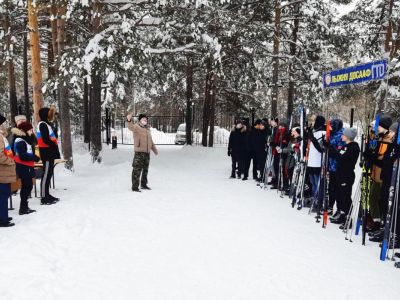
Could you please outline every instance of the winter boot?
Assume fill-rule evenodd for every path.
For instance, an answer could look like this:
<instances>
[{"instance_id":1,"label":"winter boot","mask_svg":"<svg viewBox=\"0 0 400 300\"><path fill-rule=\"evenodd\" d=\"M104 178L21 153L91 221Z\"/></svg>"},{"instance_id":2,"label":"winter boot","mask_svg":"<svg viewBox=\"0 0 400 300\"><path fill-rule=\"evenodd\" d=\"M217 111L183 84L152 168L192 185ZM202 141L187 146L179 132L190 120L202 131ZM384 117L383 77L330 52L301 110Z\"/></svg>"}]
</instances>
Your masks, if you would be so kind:
<instances>
[{"instance_id":1,"label":"winter boot","mask_svg":"<svg viewBox=\"0 0 400 300\"><path fill-rule=\"evenodd\" d=\"M132 188L132 191L135 192L140 192L142 191L137 188Z\"/></svg>"},{"instance_id":2,"label":"winter boot","mask_svg":"<svg viewBox=\"0 0 400 300\"><path fill-rule=\"evenodd\" d=\"M0 227L11 227L15 225L14 223L8 222L0 222Z\"/></svg>"},{"instance_id":3,"label":"winter boot","mask_svg":"<svg viewBox=\"0 0 400 300\"><path fill-rule=\"evenodd\" d=\"M340 214L341 214L340 211L337 210L330 218L330 221L334 220L338 218L339 218Z\"/></svg>"},{"instance_id":4,"label":"winter boot","mask_svg":"<svg viewBox=\"0 0 400 300\"><path fill-rule=\"evenodd\" d=\"M41 205L51 205L57 203L53 200L48 198L42 198L41 201Z\"/></svg>"},{"instance_id":5,"label":"winter boot","mask_svg":"<svg viewBox=\"0 0 400 300\"><path fill-rule=\"evenodd\" d=\"M336 218L331 220L331 223L336 224L344 224L342 223L346 222L346 214L342 213L340 213L339 217Z\"/></svg>"},{"instance_id":6,"label":"winter boot","mask_svg":"<svg viewBox=\"0 0 400 300\"><path fill-rule=\"evenodd\" d=\"M147 185L142 185L141 188L143 190L151 190L151 188Z\"/></svg>"}]
</instances>

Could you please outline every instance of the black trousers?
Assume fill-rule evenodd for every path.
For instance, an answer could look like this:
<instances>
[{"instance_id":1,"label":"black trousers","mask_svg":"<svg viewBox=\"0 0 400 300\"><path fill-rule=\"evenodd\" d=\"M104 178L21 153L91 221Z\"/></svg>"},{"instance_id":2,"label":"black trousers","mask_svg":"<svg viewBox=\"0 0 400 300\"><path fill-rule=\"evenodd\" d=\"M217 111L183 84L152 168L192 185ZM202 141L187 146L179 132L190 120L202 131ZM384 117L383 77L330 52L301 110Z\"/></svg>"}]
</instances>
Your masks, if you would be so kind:
<instances>
[{"instance_id":1,"label":"black trousers","mask_svg":"<svg viewBox=\"0 0 400 300\"><path fill-rule=\"evenodd\" d=\"M54 160L50 160L48 161L43 161L43 172L41 180L41 198L45 198L49 197L50 194L49 191L51 180L53 176L54 170Z\"/></svg>"},{"instance_id":2,"label":"black trousers","mask_svg":"<svg viewBox=\"0 0 400 300\"><path fill-rule=\"evenodd\" d=\"M280 156L279 154L275 154L273 158L273 164L274 172L275 176L273 178L271 182L275 185L278 185L279 172Z\"/></svg>"},{"instance_id":3,"label":"black trousers","mask_svg":"<svg viewBox=\"0 0 400 300\"><path fill-rule=\"evenodd\" d=\"M240 160L239 159L239 155L237 153L233 153L231 154L232 164L232 170L231 174L233 178L234 177L236 176L236 170L238 170L240 174L239 164Z\"/></svg>"},{"instance_id":4,"label":"black trousers","mask_svg":"<svg viewBox=\"0 0 400 300\"><path fill-rule=\"evenodd\" d=\"M351 206L352 200L351 198L352 194L352 188L354 183L354 179L351 180L345 181L343 181L337 180L337 198L336 198L338 209L339 210L343 212L347 215L349 212Z\"/></svg>"},{"instance_id":5,"label":"black trousers","mask_svg":"<svg viewBox=\"0 0 400 300\"><path fill-rule=\"evenodd\" d=\"M332 210L336 201L337 195L337 185L336 172L330 172L329 175L329 208Z\"/></svg>"},{"instance_id":6,"label":"black trousers","mask_svg":"<svg viewBox=\"0 0 400 300\"><path fill-rule=\"evenodd\" d=\"M19 211L22 212L26 211L28 208L28 198L30 197L33 187L33 185L32 178L21 178L21 185L22 183L20 194L20 207Z\"/></svg>"}]
</instances>

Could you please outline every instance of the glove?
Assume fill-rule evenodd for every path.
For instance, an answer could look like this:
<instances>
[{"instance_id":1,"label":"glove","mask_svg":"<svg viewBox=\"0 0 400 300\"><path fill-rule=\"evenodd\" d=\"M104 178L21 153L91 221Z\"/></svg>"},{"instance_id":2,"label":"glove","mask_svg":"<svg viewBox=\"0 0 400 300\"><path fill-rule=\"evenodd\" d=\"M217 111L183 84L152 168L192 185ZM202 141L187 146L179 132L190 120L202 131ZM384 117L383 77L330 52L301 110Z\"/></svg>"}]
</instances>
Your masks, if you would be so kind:
<instances>
[{"instance_id":1,"label":"glove","mask_svg":"<svg viewBox=\"0 0 400 300\"><path fill-rule=\"evenodd\" d=\"M282 149L278 146L277 145L276 150L278 153L282 153Z\"/></svg>"},{"instance_id":2,"label":"glove","mask_svg":"<svg viewBox=\"0 0 400 300\"><path fill-rule=\"evenodd\" d=\"M36 155L35 154L34 160L35 162L39 162L41 160L40 157L39 157Z\"/></svg>"},{"instance_id":3,"label":"glove","mask_svg":"<svg viewBox=\"0 0 400 300\"><path fill-rule=\"evenodd\" d=\"M330 146L330 143L324 139L323 140L322 142L324 147L327 148Z\"/></svg>"}]
</instances>

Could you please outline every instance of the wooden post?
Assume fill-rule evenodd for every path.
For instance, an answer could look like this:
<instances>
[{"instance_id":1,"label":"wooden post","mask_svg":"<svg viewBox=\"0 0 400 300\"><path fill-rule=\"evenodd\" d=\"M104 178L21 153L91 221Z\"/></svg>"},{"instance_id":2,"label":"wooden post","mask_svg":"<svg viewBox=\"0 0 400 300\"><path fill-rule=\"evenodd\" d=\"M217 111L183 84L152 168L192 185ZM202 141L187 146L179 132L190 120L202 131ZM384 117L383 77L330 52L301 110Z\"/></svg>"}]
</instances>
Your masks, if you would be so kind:
<instances>
[{"instance_id":1,"label":"wooden post","mask_svg":"<svg viewBox=\"0 0 400 300\"><path fill-rule=\"evenodd\" d=\"M43 100L42 87L42 73L41 69L40 46L40 39L39 34L37 13L38 9L37 7L33 5L32 0L28 0L28 13L30 36L31 62L32 64L32 79L33 93L34 123L39 123L39 117L38 113L41 107L42 108L44 104Z\"/></svg>"}]
</instances>

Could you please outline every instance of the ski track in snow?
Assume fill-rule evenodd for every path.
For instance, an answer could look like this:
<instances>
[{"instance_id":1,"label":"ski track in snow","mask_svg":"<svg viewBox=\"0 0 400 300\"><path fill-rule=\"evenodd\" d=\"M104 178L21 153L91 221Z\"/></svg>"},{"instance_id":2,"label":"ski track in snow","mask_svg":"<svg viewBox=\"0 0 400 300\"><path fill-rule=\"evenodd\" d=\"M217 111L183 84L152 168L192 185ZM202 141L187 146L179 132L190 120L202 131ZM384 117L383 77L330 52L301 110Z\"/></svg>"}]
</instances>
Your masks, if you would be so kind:
<instances>
[{"instance_id":1,"label":"ski track in snow","mask_svg":"<svg viewBox=\"0 0 400 300\"><path fill-rule=\"evenodd\" d=\"M229 179L230 161L224 148L208 149L197 147L160 147L160 157L152 156L148 184L154 189L140 194L130 192L130 176L133 151L132 146L120 146L118 150L104 150L103 165L92 165L87 154L75 155L76 172L72 175L57 167L55 195L62 197L61 203L51 206L40 206L38 198L31 200L31 207L38 212L24 217L17 216L17 210L10 213L17 226L1 230L0 243L0 298L5 300L20 299L225 299L379 299L384 295L386 299L398 299L400 292L400 272L394 268L392 262L379 262L379 246L370 242L364 248L358 236L353 243L345 241L343 233L333 223L323 230L305 210L300 212L291 208L289 198L280 199L276 192L260 190L252 181L245 182Z\"/></svg>"}]
</instances>

